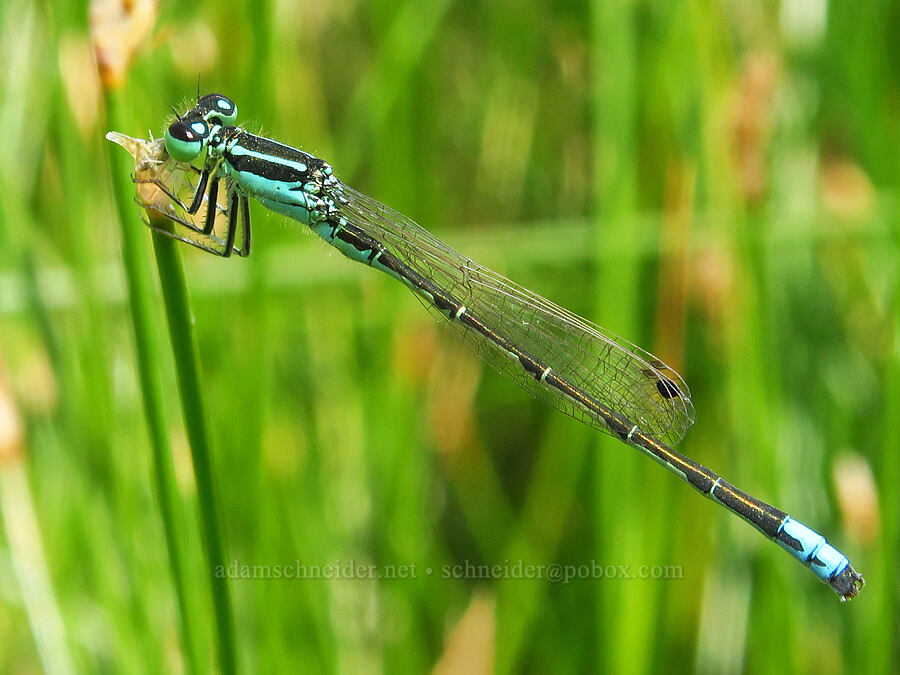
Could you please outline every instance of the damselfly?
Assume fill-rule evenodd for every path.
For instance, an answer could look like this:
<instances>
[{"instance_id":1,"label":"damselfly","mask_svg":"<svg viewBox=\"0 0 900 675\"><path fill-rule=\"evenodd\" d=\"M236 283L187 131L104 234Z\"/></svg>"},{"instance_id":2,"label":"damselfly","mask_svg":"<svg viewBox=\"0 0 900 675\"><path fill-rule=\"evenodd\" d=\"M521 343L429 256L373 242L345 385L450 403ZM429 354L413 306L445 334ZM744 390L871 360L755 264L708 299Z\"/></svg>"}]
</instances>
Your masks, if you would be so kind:
<instances>
[{"instance_id":1,"label":"damselfly","mask_svg":"<svg viewBox=\"0 0 900 675\"><path fill-rule=\"evenodd\" d=\"M778 543L845 599L855 597L865 581L850 565L848 559L813 530L770 505L739 490L711 470L669 447L679 442L696 418L687 387L680 376L655 356L464 257L406 217L339 181L328 163L302 151L233 126L238 109L228 97L210 93L199 98L196 106L168 126L164 145L171 158L187 164L202 158L203 164L190 204L184 204L166 181L158 177L148 179L189 215L181 219L157 203L148 206L188 229L189 235L159 228L159 232L224 257L249 254L251 239L248 200L251 196L270 209L304 224L350 259L378 269L405 284L487 362L554 407L634 447L669 469L703 494L739 516ZM224 237L216 234L217 219L228 214ZM225 185L226 204L220 209L217 203L220 181ZM205 218L195 218L205 203Z\"/></svg>"}]
</instances>

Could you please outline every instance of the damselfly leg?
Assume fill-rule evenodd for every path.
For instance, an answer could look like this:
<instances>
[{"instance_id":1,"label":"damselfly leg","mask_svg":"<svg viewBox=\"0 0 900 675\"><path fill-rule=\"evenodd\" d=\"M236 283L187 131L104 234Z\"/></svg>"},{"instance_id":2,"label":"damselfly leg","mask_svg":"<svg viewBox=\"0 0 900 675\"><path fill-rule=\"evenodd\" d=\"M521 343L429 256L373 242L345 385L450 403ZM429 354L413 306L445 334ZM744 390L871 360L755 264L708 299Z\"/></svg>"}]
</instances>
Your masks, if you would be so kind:
<instances>
[{"instance_id":1,"label":"damselfly leg","mask_svg":"<svg viewBox=\"0 0 900 675\"><path fill-rule=\"evenodd\" d=\"M175 224L190 231L191 236L156 225L148 221L144 222L154 231L221 257L229 257L234 253L245 258L250 253L251 233L248 199L226 180L227 190L227 208L218 203L220 177L214 175L210 180L210 171L205 169L200 172L200 177L192 196L190 205L186 205L173 188L158 176L134 179L135 183L153 185L169 198L169 203L163 208L155 201L149 202L137 200L141 206L156 212ZM226 221L224 236L215 233L217 222L224 217ZM241 247L235 246L240 228ZM206 207L200 219L196 218L205 203Z\"/></svg>"}]
</instances>

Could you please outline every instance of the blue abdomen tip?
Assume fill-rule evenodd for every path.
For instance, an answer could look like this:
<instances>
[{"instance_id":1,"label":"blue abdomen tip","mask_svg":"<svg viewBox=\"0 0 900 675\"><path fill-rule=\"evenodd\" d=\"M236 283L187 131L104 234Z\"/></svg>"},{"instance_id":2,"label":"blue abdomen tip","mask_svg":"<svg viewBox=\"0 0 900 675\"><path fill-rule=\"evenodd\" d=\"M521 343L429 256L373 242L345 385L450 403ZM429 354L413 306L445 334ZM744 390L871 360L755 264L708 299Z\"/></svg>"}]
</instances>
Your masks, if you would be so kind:
<instances>
[{"instance_id":1,"label":"blue abdomen tip","mask_svg":"<svg viewBox=\"0 0 900 675\"><path fill-rule=\"evenodd\" d=\"M798 521L788 516L784 522L776 539L781 546L813 571L823 581L828 582L834 577L842 572L849 564L849 560L839 551L828 543L824 537Z\"/></svg>"}]
</instances>

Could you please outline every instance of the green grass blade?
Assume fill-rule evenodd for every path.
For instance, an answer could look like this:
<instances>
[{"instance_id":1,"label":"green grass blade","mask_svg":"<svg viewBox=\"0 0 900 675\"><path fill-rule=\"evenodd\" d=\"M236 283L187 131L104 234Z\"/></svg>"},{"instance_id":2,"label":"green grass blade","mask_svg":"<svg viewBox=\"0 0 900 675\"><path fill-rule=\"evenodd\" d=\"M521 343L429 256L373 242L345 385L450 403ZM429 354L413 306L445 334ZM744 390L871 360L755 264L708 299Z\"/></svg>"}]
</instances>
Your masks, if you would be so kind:
<instances>
[{"instance_id":1,"label":"green grass blade","mask_svg":"<svg viewBox=\"0 0 900 675\"><path fill-rule=\"evenodd\" d=\"M219 664L222 672L228 674L236 672L236 654L230 595L226 577L215 573L217 568L224 569L226 563L218 516L219 509L215 492L210 445L201 386L186 283L176 240L154 233L153 242L174 357L183 418L191 449L194 472L197 484L202 529L208 560L208 571L215 614ZM150 214L151 223L159 227L171 227L170 222Z\"/></svg>"}]
</instances>

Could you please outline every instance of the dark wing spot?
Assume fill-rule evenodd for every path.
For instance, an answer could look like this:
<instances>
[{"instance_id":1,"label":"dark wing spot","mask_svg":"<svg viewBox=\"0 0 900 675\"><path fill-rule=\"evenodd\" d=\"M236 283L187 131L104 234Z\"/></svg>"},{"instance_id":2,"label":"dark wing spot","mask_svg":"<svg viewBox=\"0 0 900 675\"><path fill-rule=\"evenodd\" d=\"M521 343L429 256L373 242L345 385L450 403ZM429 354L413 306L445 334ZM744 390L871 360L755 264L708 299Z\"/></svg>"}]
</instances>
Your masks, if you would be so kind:
<instances>
[{"instance_id":1,"label":"dark wing spot","mask_svg":"<svg viewBox=\"0 0 900 675\"><path fill-rule=\"evenodd\" d=\"M652 369L643 369L642 373L650 379L653 380L659 395L666 399L678 398L682 395L680 390L674 381L662 375L659 370L669 370L668 366L659 360L655 360L650 363Z\"/></svg>"},{"instance_id":2,"label":"dark wing spot","mask_svg":"<svg viewBox=\"0 0 900 675\"><path fill-rule=\"evenodd\" d=\"M676 384L671 380L665 377L661 377L656 383L657 390L662 397L668 399L679 397L682 394Z\"/></svg>"}]
</instances>

